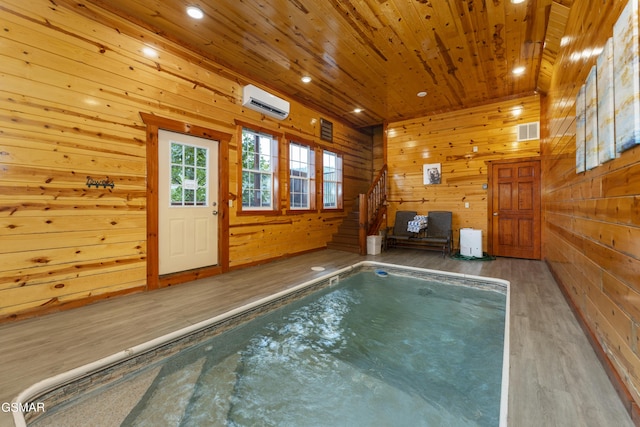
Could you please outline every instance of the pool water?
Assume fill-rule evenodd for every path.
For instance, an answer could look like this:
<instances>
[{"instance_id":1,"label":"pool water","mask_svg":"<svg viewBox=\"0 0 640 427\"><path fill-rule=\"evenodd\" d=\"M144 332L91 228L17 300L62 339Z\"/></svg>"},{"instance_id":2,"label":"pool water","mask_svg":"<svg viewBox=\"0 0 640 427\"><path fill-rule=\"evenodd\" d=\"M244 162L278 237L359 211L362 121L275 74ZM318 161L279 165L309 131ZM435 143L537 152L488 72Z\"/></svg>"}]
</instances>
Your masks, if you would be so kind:
<instances>
[{"instance_id":1,"label":"pool water","mask_svg":"<svg viewBox=\"0 0 640 427\"><path fill-rule=\"evenodd\" d=\"M372 272L361 272L342 280L339 284L302 299L179 353L159 365L153 365L136 375L150 378L141 396L122 420L124 426L499 426L500 413L506 298L504 293L469 287L444 284L392 274L382 278ZM98 392L87 397L95 406L107 402Z\"/></svg>"}]
</instances>

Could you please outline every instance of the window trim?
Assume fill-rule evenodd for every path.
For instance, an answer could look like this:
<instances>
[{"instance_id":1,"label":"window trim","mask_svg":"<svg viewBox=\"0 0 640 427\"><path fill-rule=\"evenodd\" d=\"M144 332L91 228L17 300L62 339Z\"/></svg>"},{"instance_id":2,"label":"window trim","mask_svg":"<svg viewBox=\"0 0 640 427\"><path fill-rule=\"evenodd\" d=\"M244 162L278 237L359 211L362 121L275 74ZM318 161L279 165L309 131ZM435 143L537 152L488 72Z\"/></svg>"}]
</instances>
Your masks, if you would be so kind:
<instances>
[{"instance_id":1,"label":"window trim","mask_svg":"<svg viewBox=\"0 0 640 427\"><path fill-rule=\"evenodd\" d=\"M281 210L280 183L280 150L282 143L283 133L274 131L271 129L236 120L238 140L238 160L237 164L238 174L238 191L236 211L238 216L249 215L255 216L260 215L264 216L279 215ZM272 192L272 205L271 209L257 209L244 207L242 197L243 159L243 136L245 128L251 132L269 135L272 137L272 147L275 147L277 151L271 157L275 160L272 169L273 185Z\"/></svg>"},{"instance_id":2,"label":"window trim","mask_svg":"<svg viewBox=\"0 0 640 427\"><path fill-rule=\"evenodd\" d=\"M317 149L317 145L313 142L297 136L289 134L284 134L287 141L286 157L285 155L287 181L286 185L287 197L286 195L287 205L286 214L296 214L317 212L318 194L318 185L316 165ZM306 146L309 150L309 193L308 191L309 204L309 208L291 208L291 171L290 167L291 165L290 152L292 143L301 146Z\"/></svg>"},{"instance_id":3,"label":"window trim","mask_svg":"<svg viewBox=\"0 0 640 427\"><path fill-rule=\"evenodd\" d=\"M342 152L335 150L330 150L322 146L322 155L320 165L320 182L319 187L321 212L340 212L344 211L344 155ZM334 154L339 162L340 178L336 196L337 200L336 201L337 207L333 208L334 207L326 208L324 202L324 186L325 182L324 177L324 153L326 152Z\"/></svg>"}]
</instances>

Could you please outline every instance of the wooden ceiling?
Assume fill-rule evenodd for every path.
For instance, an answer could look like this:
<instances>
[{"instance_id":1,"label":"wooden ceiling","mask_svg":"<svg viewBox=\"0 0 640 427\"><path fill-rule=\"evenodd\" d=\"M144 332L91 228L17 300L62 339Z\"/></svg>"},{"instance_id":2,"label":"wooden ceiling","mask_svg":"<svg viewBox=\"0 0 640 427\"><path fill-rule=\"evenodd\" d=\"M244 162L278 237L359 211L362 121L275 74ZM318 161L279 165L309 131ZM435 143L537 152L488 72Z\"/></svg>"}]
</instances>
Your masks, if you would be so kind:
<instances>
[{"instance_id":1,"label":"wooden ceiling","mask_svg":"<svg viewBox=\"0 0 640 427\"><path fill-rule=\"evenodd\" d=\"M526 0L520 4L513 4L509 0L164 0L88 0L154 31L255 81L267 89L271 88L321 111L344 119L356 127L363 127L481 104L493 100L545 91L573 0ZM185 12L187 5L198 5L206 14L200 21L189 18ZM525 66L525 73L518 77L511 72L517 66ZM312 77L311 83L300 82L303 75ZM417 97L418 92L427 91L426 97ZM355 114L355 108L364 110Z\"/></svg>"}]
</instances>

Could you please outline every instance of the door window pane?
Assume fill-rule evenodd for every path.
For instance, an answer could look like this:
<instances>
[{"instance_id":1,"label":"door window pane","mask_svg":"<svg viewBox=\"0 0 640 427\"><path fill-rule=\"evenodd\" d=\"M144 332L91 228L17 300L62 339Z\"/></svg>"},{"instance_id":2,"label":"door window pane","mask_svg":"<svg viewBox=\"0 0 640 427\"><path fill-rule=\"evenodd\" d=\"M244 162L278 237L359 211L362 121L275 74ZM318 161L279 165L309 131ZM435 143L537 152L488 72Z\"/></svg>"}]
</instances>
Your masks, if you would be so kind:
<instances>
[{"instance_id":1,"label":"door window pane","mask_svg":"<svg viewBox=\"0 0 640 427\"><path fill-rule=\"evenodd\" d=\"M170 168L171 172L170 199L171 206L206 206L208 198L208 148L195 147L171 141L171 163Z\"/></svg>"}]
</instances>

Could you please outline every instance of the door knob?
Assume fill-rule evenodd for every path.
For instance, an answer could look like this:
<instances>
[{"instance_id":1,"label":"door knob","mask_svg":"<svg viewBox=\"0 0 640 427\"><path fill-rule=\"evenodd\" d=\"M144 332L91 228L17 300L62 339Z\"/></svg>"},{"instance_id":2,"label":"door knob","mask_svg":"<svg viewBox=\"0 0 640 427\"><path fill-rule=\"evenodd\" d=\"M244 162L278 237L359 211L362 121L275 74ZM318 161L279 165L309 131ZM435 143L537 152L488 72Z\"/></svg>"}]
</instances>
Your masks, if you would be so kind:
<instances>
[{"instance_id":1,"label":"door knob","mask_svg":"<svg viewBox=\"0 0 640 427\"><path fill-rule=\"evenodd\" d=\"M493 215L494 216L498 216L498 212L494 212Z\"/></svg>"},{"instance_id":2,"label":"door knob","mask_svg":"<svg viewBox=\"0 0 640 427\"><path fill-rule=\"evenodd\" d=\"M211 213L215 216L216 215L218 215L218 211L216 210L215 210Z\"/></svg>"}]
</instances>

